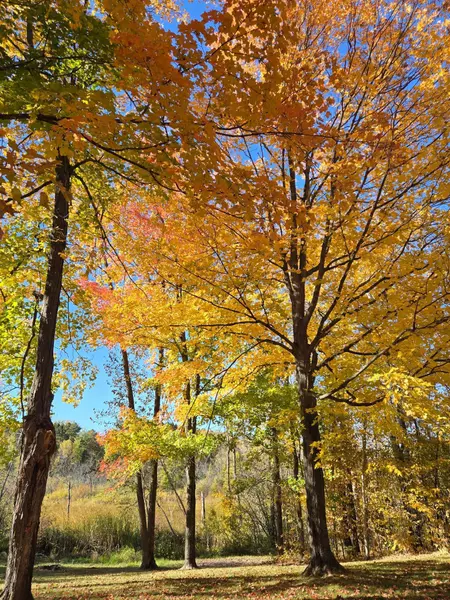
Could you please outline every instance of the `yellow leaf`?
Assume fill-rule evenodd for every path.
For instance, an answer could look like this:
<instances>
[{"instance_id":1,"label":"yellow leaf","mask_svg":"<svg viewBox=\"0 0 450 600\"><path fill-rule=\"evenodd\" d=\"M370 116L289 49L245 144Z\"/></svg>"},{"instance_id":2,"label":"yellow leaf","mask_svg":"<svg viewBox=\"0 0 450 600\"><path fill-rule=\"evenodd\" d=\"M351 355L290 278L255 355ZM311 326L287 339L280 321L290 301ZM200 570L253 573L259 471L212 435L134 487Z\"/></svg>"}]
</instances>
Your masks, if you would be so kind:
<instances>
[{"instance_id":1,"label":"yellow leaf","mask_svg":"<svg viewBox=\"0 0 450 600\"><path fill-rule=\"evenodd\" d=\"M49 198L46 192L42 191L40 193L39 200L40 206L44 207L45 208L49 208Z\"/></svg>"}]
</instances>

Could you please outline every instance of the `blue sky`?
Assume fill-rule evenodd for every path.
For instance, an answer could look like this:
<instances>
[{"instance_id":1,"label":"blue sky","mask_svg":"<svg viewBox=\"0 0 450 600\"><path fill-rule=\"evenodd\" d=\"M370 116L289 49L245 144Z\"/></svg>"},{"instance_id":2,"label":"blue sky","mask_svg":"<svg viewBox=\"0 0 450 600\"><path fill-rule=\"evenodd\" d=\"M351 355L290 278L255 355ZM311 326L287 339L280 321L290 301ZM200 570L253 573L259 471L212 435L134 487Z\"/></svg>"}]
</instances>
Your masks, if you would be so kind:
<instances>
[{"instance_id":1,"label":"blue sky","mask_svg":"<svg viewBox=\"0 0 450 600\"><path fill-rule=\"evenodd\" d=\"M62 394L59 390L55 395L53 406L53 421L68 420L75 421L84 428L102 431L104 426L96 413L105 408L105 404L112 397L112 391L105 370L105 365L108 359L108 351L105 347L96 350L88 351L85 354L91 359L93 363L98 369L98 373L95 385L91 388L86 390L80 403L76 406L66 403L62 401ZM197 18L206 10L211 7L212 2L206 2L203 0L185 0L182 5L192 18Z\"/></svg>"},{"instance_id":2,"label":"blue sky","mask_svg":"<svg viewBox=\"0 0 450 600\"><path fill-rule=\"evenodd\" d=\"M105 404L112 396L112 391L105 370L105 364L108 358L108 351L105 347L99 349L85 352L85 355L89 357L98 369L98 373L95 384L92 388L86 390L80 403L76 406L66 403L62 401L62 394L59 390L55 395L53 406L53 421L69 420L75 421L84 428L101 431L105 428L95 413L105 408Z\"/></svg>"}]
</instances>

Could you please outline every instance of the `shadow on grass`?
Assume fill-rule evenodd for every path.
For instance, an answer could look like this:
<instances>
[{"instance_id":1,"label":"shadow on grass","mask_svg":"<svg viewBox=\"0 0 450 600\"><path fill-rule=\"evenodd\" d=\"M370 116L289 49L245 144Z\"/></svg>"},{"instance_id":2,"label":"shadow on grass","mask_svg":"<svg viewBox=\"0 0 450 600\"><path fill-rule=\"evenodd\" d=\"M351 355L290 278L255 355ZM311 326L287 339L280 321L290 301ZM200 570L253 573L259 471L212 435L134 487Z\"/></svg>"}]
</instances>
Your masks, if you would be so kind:
<instances>
[{"instance_id":1,"label":"shadow on grass","mask_svg":"<svg viewBox=\"0 0 450 600\"><path fill-rule=\"evenodd\" d=\"M236 560L227 566L223 564L216 566L208 562L203 570L173 573L176 567L162 568L155 572L143 571L135 567L65 567L57 572L36 570L36 599L63 598L117 598L158 600L188 597L203 600L212 596L218 600L233 597L237 599L248 597L264 600L287 597L295 599L324 598L355 598L359 600L375 600L383 598L401 598L405 600L450 600L450 564L448 560L411 558L410 560L386 561L347 565L347 572L342 575L323 578L304 578L300 576L300 567L293 572L292 567L273 566L266 570L264 565L240 565ZM245 568L247 573L240 572L238 568ZM229 569L229 573L224 577L224 569ZM216 570L221 570L218 577Z\"/></svg>"}]
</instances>

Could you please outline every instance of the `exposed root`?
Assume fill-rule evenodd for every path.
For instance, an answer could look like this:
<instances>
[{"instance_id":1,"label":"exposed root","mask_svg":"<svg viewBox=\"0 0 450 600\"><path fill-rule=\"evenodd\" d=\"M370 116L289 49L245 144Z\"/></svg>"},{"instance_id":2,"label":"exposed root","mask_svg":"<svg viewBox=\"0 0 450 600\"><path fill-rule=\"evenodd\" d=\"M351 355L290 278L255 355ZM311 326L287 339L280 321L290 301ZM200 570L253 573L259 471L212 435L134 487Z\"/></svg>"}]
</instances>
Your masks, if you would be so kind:
<instances>
[{"instance_id":1,"label":"exposed root","mask_svg":"<svg viewBox=\"0 0 450 600\"><path fill-rule=\"evenodd\" d=\"M345 573L346 571L344 567L333 557L327 560L324 560L319 557L316 557L311 559L309 563L303 572L302 575L306 577L325 577Z\"/></svg>"},{"instance_id":2,"label":"exposed root","mask_svg":"<svg viewBox=\"0 0 450 600\"><path fill-rule=\"evenodd\" d=\"M195 563L184 563L180 570L192 570L197 569L199 568L197 564Z\"/></svg>"}]
</instances>

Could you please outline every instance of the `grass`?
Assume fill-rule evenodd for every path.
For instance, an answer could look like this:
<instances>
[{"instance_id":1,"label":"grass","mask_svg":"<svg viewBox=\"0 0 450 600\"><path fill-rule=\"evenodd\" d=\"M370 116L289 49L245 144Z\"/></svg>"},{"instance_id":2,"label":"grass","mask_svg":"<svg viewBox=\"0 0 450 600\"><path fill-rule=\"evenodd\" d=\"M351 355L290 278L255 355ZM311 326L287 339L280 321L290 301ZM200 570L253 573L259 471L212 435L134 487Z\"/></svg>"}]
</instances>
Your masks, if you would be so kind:
<instances>
[{"instance_id":1,"label":"grass","mask_svg":"<svg viewBox=\"0 0 450 600\"><path fill-rule=\"evenodd\" d=\"M49 571L38 566L35 573L34 594L35 600L101 600L209 600L213 599L224 600L336 600L351 598L360 600L391 599L450 600L450 556L445 553L419 556L399 557L367 562L347 563L347 572L343 575L321 579L307 579L300 577L300 566L271 564L268 559L252 558L213 559L200 561L201 569L194 571L180 571L178 562L165 563L165 567L155 573L140 571L137 567L123 566L110 567L74 564L63 564L59 570Z\"/></svg>"}]
</instances>

